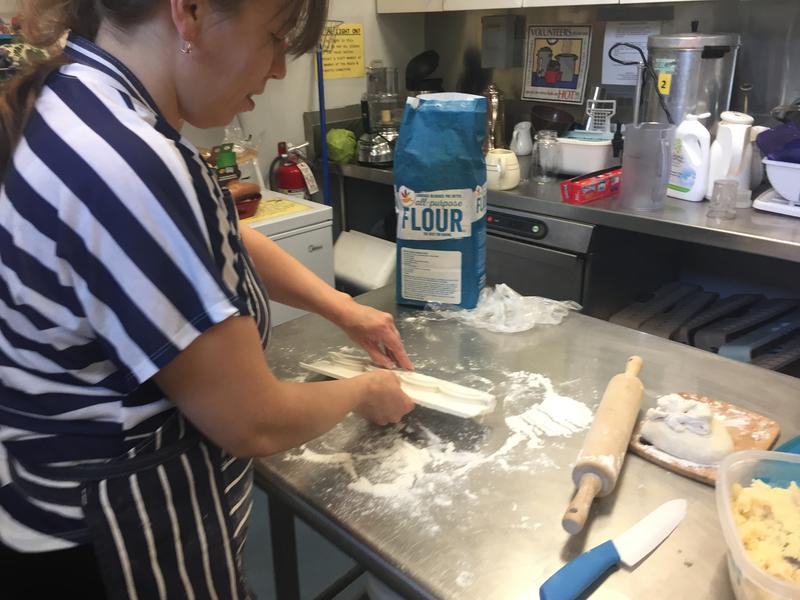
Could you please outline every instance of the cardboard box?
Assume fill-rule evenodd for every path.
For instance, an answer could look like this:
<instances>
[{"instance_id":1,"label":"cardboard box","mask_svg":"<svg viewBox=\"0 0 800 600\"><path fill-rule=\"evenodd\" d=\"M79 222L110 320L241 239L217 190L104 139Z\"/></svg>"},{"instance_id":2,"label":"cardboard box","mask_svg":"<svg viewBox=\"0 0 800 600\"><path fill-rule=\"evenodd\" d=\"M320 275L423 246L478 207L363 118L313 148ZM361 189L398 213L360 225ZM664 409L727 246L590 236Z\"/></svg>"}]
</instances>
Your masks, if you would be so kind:
<instances>
[{"instance_id":1,"label":"cardboard box","mask_svg":"<svg viewBox=\"0 0 800 600\"><path fill-rule=\"evenodd\" d=\"M561 184L562 201L573 204L583 204L604 198L610 197L618 194L620 190L621 172L620 166L564 180Z\"/></svg>"}]
</instances>

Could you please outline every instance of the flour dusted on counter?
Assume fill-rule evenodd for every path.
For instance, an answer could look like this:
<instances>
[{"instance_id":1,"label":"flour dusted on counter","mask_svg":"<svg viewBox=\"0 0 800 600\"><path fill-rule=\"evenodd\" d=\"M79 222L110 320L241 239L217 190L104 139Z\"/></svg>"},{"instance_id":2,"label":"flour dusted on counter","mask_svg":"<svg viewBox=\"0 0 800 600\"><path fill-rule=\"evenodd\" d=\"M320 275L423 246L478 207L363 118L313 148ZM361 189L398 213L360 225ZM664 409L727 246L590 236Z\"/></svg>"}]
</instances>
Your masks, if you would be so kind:
<instances>
[{"instance_id":1,"label":"flour dusted on counter","mask_svg":"<svg viewBox=\"0 0 800 600\"><path fill-rule=\"evenodd\" d=\"M377 481L373 481L362 475L349 485L350 489L362 493L380 497L392 497L411 489L418 478L424 474L426 467L433 459L430 452L425 448L419 448L402 439L398 439L393 446L377 454L366 455L370 458L379 460L384 477Z\"/></svg>"},{"instance_id":2,"label":"flour dusted on counter","mask_svg":"<svg viewBox=\"0 0 800 600\"><path fill-rule=\"evenodd\" d=\"M547 440L554 441L561 437L568 437L587 428L593 419L592 411L585 404L557 392L549 378L537 373L520 371L508 373L504 405L510 414L504 421L511 432L500 445L488 453L478 450L460 450L454 441L445 441L421 424L416 425L425 438L422 445L410 442L399 433L385 441L381 447L360 453L335 452L324 454L304 446L301 453L287 455L286 460L306 461L338 467L346 473L350 480L348 488L354 492L379 498L394 499L411 496L419 489L421 494L429 486L445 482L449 483L481 467L506 471L523 470L557 469L555 462L544 452L529 454L516 462L510 461L509 455L518 446L523 445L530 449L543 448ZM443 496L433 503L439 506L447 506L451 501ZM532 407L531 400L538 400Z\"/></svg>"},{"instance_id":3,"label":"flour dusted on counter","mask_svg":"<svg viewBox=\"0 0 800 600\"><path fill-rule=\"evenodd\" d=\"M301 460L313 463L332 465L342 468L348 475L354 479L358 478L351 453L341 453L323 454L315 452L304 446L300 455L291 455L287 458L294 460Z\"/></svg>"},{"instance_id":4,"label":"flour dusted on counter","mask_svg":"<svg viewBox=\"0 0 800 600\"><path fill-rule=\"evenodd\" d=\"M424 95L408 100L395 152L394 171L397 223L397 299L399 303L422 306L429 302L472 308L476 305L479 292L485 282L485 257L486 169L481 147L485 131L486 100L481 96L449 93Z\"/></svg>"},{"instance_id":5,"label":"flour dusted on counter","mask_svg":"<svg viewBox=\"0 0 800 600\"><path fill-rule=\"evenodd\" d=\"M542 400L523 412L505 418L506 425L514 432L527 438L529 447L541 447L544 443L541 437L568 437L589 427L593 419L592 410L583 403L567 396L563 396L556 391L550 379L540 374L521 371L509 374L510 385L504 404L510 409L523 398L535 394L543 396Z\"/></svg>"},{"instance_id":6,"label":"flour dusted on counter","mask_svg":"<svg viewBox=\"0 0 800 600\"><path fill-rule=\"evenodd\" d=\"M543 468L557 468L548 456L532 456L514 466L508 462L508 454L526 440L525 436L514 433L496 450L484 453L481 449L469 450L459 450L456 444L464 441L445 441L421 424L405 429L422 435L424 439L412 443L404 436L402 427L394 434L380 440L382 446L355 453L330 452L325 453L303 446L300 453L286 455L284 460L326 464L342 470L349 478L348 489L358 494L400 503L407 507L436 488L443 490L433 498L432 504L441 507L452 505L451 493L463 493L464 489L450 490L456 480L479 468L499 469L503 471L536 470Z\"/></svg>"}]
</instances>

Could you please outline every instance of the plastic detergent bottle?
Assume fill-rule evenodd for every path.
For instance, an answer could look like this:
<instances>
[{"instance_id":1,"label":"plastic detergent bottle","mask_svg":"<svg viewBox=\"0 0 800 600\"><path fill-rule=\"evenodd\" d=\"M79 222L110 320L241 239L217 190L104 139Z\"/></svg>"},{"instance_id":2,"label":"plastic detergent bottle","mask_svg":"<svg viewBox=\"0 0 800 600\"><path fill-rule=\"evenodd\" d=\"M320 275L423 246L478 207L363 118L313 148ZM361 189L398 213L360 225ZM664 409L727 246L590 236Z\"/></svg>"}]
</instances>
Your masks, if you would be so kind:
<instances>
[{"instance_id":1,"label":"plastic detergent bottle","mask_svg":"<svg viewBox=\"0 0 800 600\"><path fill-rule=\"evenodd\" d=\"M690 201L702 201L707 191L710 159L710 133L700 121L710 116L710 112L698 115L688 114L678 127L675 134L672 151L670 178L667 187L667 195L672 197Z\"/></svg>"}]
</instances>

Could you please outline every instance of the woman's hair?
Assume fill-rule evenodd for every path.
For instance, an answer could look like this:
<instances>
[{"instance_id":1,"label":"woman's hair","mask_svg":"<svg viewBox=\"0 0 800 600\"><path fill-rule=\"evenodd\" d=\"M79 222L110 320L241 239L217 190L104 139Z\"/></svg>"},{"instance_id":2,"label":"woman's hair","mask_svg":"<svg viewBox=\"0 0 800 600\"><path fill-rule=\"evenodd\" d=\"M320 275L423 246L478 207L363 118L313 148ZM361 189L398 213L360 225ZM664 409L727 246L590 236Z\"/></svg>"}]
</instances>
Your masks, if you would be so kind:
<instances>
[{"instance_id":1,"label":"woman's hair","mask_svg":"<svg viewBox=\"0 0 800 600\"><path fill-rule=\"evenodd\" d=\"M159 7L163 0L25 0L21 16L26 40L35 46L48 47L56 45L64 34L71 31L90 40L95 40L101 21L105 21L122 30L128 29L149 18ZM48 76L55 70L70 61L59 53L51 58L26 67L3 86L0 92L0 182L4 177L5 171L37 98ZM328 0L291 0L277 17L284 21L289 29L288 41L290 54L297 56L315 47L322 33L327 15ZM223 13L235 14L247 0L210 0L212 6Z\"/></svg>"}]
</instances>

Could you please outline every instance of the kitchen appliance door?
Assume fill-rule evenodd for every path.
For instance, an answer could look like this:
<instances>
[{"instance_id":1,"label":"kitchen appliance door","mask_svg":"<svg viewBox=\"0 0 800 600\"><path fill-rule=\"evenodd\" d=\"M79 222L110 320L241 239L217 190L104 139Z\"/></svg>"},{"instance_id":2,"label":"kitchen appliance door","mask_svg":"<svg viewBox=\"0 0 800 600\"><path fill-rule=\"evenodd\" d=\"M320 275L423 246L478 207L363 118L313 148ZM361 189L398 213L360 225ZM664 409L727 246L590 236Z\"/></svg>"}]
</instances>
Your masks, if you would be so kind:
<instances>
[{"instance_id":1,"label":"kitchen appliance door","mask_svg":"<svg viewBox=\"0 0 800 600\"><path fill-rule=\"evenodd\" d=\"M487 236L487 281L490 285L504 283L523 295L534 295L560 300L571 300L582 303L585 260L583 256L542 247L534 244L496 235L490 232Z\"/></svg>"},{"instance_id":2,"label":"kitchen appliance door","mask_svg":"<svg viewBox=\"0 0 800 600\"><path fill-rule=\"evenodd\" d=\"M333 248L331 221L326 221L320 224L301 228L276 235L271 237L279 246L328 283L334 285ZM272 325L276 326L280 324L306 314L306 312L271 300L270 305Z\"/></svg>"}]
</instances>

